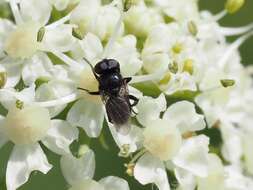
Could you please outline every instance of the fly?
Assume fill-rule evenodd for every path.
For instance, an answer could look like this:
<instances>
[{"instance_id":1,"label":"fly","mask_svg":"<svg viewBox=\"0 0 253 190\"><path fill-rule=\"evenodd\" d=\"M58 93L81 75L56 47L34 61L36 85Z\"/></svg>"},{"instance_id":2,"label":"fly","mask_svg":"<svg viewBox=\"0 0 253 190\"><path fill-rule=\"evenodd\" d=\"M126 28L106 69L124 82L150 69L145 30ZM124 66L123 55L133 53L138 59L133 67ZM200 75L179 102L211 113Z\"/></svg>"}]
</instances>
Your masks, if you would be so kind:
<instances>
[{"instance_id":1,"label":"fly","mask_svg":"<svg viewBox=\"0 0 253 190\"><path fill-rule=\"evenodd\" d=\"M96 64L94 68L89 62L89 61L84 58L85 60L90 66L95 77L99 84L99 90L92 92L86 89L80 88L77 89L83 90L87 92L91 95L100 95L102 100L105 105L106 111L109 121L109 122L113 123L116 128L116 130L122 134L127 134L130 129L130 122L131 112L135 113L132 107L138 104L138 98L134 96L129 94L127 83L128 84L132 78L130 77L123 78L120 72L120 67L119 62L114 59L104 59ZM132 104L129 100L133 100Z\"/></svg>"}]
</instances>

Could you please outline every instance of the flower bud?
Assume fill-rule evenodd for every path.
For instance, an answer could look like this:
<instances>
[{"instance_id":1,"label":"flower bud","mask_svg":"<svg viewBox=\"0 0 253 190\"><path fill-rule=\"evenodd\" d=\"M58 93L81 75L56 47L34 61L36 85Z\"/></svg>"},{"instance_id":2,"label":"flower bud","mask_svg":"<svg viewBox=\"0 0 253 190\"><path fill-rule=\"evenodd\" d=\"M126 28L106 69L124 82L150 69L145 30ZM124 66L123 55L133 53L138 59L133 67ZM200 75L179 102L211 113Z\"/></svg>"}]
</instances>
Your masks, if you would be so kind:
<instances>
[{"instance_id":1,"label":"flower bud","mask_svg":"<svg viewBox=\"0 0 253 190\"><path fill-rule=\"evenodd\" d=\"M219 81L221 82L221 83L224 88L230 87L234 85L235 84L235 80L229 79L223 79Z\"/></svg>"},{"instance_id":2,"label":"flower bud","mask_svg":"<svg viewBox=\"0 0 253 190\"><path fill-rule=\"evenodd\" d=\"M45 32L45 27L41 27L38 32L37 35L37 42L41 42L43 39Z\"/></svg>"},{"instance_id":3,"label":"flower bud","mask_svg":"<svg viewBox=\"0 0 253 190\"><path fill-rule=\"evenodd\" d=\"M24 102L23 102L19 100L17 100L16 103L16 108L21 109L19 110L23 109L24 105Z\"/></svg>"},{"instance_id":4,"label":"flower bud","mask_svg":"<svg viewBox=\"0 0 253 190\"><path fill-rule=\"evenodd\" d=\"M118 155L121 157L125 157L125 158L129 156L130 145L129 144L125 144L121 146L120 151Z\"/></svg>"},{"instance_id":5,"label":"flower bud","mask_svg":"<svg viewBox=\"0 0 253 190\"><path fill-rule=\"evenodd\" d=\"M176 74L178 71L178 63L174 61L173 62L173 63L169 65L169 68L170 72Z\"/></svg>"},{"instance_id":6,"label":"flower bud","mask_svg":"<svg viewBox=\"0 0 253 190\"><path fill-rule=\"evenodd\" d=\"M84 155L91 150L90 149L86 144L83 144L82 146L81 144L78 150L78 158L82 157Z\"/></svg>"},{"instance_id":7,"label":"flower bud","mask_svg":"<svg viewBox=\"0 0 253 190\"><path fill-rule=\"evenodd\" d=\"M0 89L4 87L6 83L7 79L7 73L5 72L0 72Z\"/></svg>"},{"instance_id":8,"label":"flower bud","mask_svg":"<svg viewBox=\"0 0 253 190\"><path fill-rule=\"evenodd\" d=\"M243 5L244 5L245 1L246 0L227 0L225 5L225 9L230 13L232 14L240 10Z\"/></svg>"},{"instance_id":9,"label":"flower bud","mask_svg":"<svg viewBox=\"0 0 253 190\"><path fill-rule=\"evenodd\" d=\"M126 170L126 174L130 175L128 176L133 176L134 172L134 170L135 164L133 163L128 163L130 164L126 164L125 166L127 169Z\"/></svg>"},{"instance_id":10,"label":"flower bud","mask_svg":"<svg viewBox=\"0 0 253 190\"><path fill-rule=\"evenodd\" d=\"M189 21L188 24L188 29L190 33L194 36L196 36L198 32L198 30L197 26L194 21Z\"/></svg>"},{"instance_id":11,"label":"flower bud","mask_svg":"<svg viewBox=\"0 0 253 190\"><path fill-rule=\"evenodd\" d=\"M188 72L191 76L193 74L194 70L193 64L193 60L192 59L189 59L185 60L183 68L183 69L184 72Z\"/></svg>"},{"instance_id":12,"label":"flower bud","mask_svg":"<svg viewBox=\"0 0 253 190\"><path fill-rule=\"evenodd\" d=\"M183 48L183 45L180 43L176 43L172 48L173 52L176 54L182 53L181 52Z\"/></svg>"}]
</instances>

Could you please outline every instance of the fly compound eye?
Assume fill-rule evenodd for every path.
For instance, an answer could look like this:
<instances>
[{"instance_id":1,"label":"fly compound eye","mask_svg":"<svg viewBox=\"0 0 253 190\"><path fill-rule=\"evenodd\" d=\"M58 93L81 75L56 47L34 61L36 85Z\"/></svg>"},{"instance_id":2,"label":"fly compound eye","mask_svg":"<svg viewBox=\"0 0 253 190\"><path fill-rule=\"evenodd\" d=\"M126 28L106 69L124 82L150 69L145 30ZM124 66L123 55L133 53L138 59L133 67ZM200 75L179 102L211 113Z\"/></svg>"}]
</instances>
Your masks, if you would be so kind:
<instances>
[{"instance_id":1,"label":"fly compound eye","mask_svg":"<svg viewBox=\"0 0 253 190\"><path fill-rule=\"evenodd\" d=\"M114 70L115 69L116 70L120 68L118 61L117 61L113 59L109 59L107 60L108 62L108 67L111 71L113 69Z\"/></svg>"},{"instance_id":2,"label":"fly compound eye","mask_svg":"<svg viewBox=\"0 0 253 190\"><path fill-rule=\"evenodd\" d=\"M118 61L117 61L113 59L105 59L101 61L96 64L95 68L94 68L96 73L102 75L100 74L105 74L109 72L120 72L119 64Z\"/></svg>"},{"instance_id":3,"label":"fly compound eye","mask_svg":"<svg viewBox=\"0 0 253 190\"><path fill-rule=\"evenodd\" d=\"M108 65L106 60L103 60L99 62L95 65L94 69L97 74L101 74L105 73L106 70L108 70Z\"/></svg>"}]
</instances>

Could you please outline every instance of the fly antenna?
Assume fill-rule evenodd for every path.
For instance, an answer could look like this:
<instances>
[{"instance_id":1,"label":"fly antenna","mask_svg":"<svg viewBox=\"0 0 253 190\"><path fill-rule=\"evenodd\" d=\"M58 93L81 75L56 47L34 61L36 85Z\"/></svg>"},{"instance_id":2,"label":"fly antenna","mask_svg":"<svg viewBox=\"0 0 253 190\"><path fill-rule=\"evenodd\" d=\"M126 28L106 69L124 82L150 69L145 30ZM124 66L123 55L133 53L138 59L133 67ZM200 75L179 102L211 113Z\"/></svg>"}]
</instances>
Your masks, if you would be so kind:
<instances>
[{"instance_id":1,"label":"fly antenna","mask_svg":"<svg viewBox=\"0 0 253 190\"><path fill-rule=\"evenodd\" d=\"M83 57L83 59L90 67L96 79L100 78L99 77L95 71L93 66L89 60L87 58Z\"/></svg>"}]
</instances>

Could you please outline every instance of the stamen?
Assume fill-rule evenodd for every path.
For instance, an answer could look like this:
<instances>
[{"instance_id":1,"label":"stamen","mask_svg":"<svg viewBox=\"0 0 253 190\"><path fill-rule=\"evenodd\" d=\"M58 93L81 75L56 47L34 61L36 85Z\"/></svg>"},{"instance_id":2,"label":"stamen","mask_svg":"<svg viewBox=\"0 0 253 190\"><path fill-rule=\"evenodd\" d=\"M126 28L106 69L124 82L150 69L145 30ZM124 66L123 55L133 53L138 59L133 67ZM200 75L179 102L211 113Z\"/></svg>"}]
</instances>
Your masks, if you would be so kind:
<instances>
[{"instance_id":1,"label":"stamen","mask_svg":"<svg viewBox=\"0 0 253 190\"><path fill-rule=\"evenodd\" d=\"M49 46L47 49L60 59L68 65L71 66L79 65L80 64L76 61L72 59L63 53L53 48L49 48Z\"/></svg>"},{"instance_id":2,"label":"stamen","mask_svg":"<svg viewBox=\"0 0 253 190\"><path fill-rule=\"evenodd\" d=\"M70 103L78 99L79 98L78 94L74 93L72 94L71 94L67 96L62 97L58 99L46 101L44 102L34 102L34 104L35 104L42 107L50 107L62 105Z\"/></svg>"},{"instance_id":3,"label":"stamen","mask_svg":"<svg viewBox=\"0 0 253 190\"><path fill-rule=\"evenodd\" d=\"M14 18L17 25L22 24L20 23L24 23L23 22L19 9L17 5L16 0L10 0L10 5Z\"/></svg>"},{"instance_id":4,"label":"stamen","mask_svg":"<svg viewBox=\"0 0 253 190\"><path fill-rule=\"evenodd\" d=\"M165 71L159 71L157 72L152 74L132 76L132 80L128 83L131 84L143 82L156 80L160 80L164 75L167 72Z\"/></svg>"},{"instance_id":5,"label":"stamen","mask_svg":"<svg viewBox=\"0 0 253 190\"><path fill-rule=\"evenodd\" d=\"M233 27L235 28L229 27L220 27L220 31L223 35L228 36L240 35L249 31L253 29L253 23L250 24L245 26L239 27Z\"/></svg>"},{"instance_id":6,"label":"stamen","mask_svg":"<svg viewBox=\"0 0 253 190\"><path fill-rule=\"evenodd\" d=\"M118 37L120 32L121 24L123 23L124 15L125 15L123 9L123 7L121 3L117 4L121 7L119 7L120 11L120 17L116 24L116 25L111 37L110 38L104 49L104 51L102 55L102 58L106 58L110 52L113 48L113 46Z\"/></svg>"},{"instance_id":7,"label":"stamen","mask_svg":"<svg viewBox=\"0 0 253 190\"><path fill-rule=\"evenodd\" d=\"M215 15L213 16L215 17L213 17L215 21L219 21L220 20L227 15L228 11L227 13L227 10L222 10L222 11Z\"/></svg>"},{"instance_id":8,"label":"stamen","mask_svg":"<svg viewBox=\"0 0 253 190\"><path fill-rule=\"evenodd\" d=\"M44 27L47 29L54 29L60 25L64 24L66 22L70 19L71 13L69 13L69 14L62 18L58 20L57 21L50 24Z\"/></svg>"},{"instance_id":9,"label":"stamen","mask_svg":"<svg viewBox=\"0 0 253 190\"><path fill-rule=\"evenodd\" d=\"M239 38L234 42L230 45L226 51L223 56L218 63L219 66L223 67L227 62L229 58L233 53L234 51L240 47L240 45L242 45L247 39L253 35L253 31L252 31L250 32L249 32L245 34Z\"/></svg>"}]
</instances>

